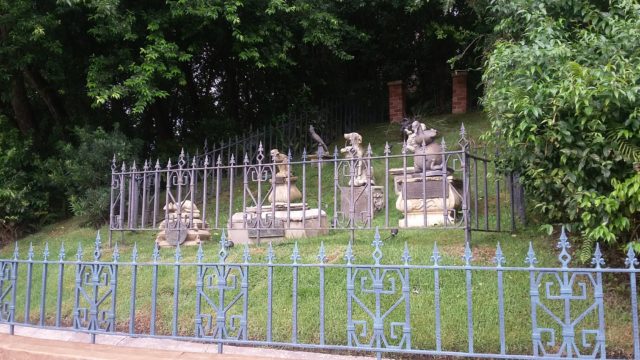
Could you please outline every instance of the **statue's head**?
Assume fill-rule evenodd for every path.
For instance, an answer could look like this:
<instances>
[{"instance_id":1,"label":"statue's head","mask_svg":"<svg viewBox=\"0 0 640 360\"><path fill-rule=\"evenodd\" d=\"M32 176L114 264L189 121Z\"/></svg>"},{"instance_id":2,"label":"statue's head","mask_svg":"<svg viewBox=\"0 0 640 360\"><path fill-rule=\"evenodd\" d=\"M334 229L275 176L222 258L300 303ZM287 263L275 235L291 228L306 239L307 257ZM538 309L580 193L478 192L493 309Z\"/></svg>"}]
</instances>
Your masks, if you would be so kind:
<instances>
[{"instance_id":1,"label":"statue's head","mask_svg":"<svg viewBox=\"0 0 640 360\"><path fill-rule=\"evenodd\" d=\"M315 130L313 125L309 125L309 130L310 132L314 132L314 130Z\"/></svg>"},{"instance_id":2,"label":"statue's head","mask_svg":"<svg viewBox=\"0 0 640 360\"><path fill-rule=\"evenodd\" d=\"M357 145L361 144L362 140L362 138L360 134L353 132L352 133L348 133L344 134L344 138L352 144L350 145Z\"/></svg>"},{"instance_id":3,"label":"statue's head","mask_svg":"<svg viewBox=\"0 0 640 360\"><path fill-rule=\"evenodd\" d=\"M280 154L278 149L272 149L270 152L271 157L274 158L276 157Z\"/></svg>"}]
</instances>

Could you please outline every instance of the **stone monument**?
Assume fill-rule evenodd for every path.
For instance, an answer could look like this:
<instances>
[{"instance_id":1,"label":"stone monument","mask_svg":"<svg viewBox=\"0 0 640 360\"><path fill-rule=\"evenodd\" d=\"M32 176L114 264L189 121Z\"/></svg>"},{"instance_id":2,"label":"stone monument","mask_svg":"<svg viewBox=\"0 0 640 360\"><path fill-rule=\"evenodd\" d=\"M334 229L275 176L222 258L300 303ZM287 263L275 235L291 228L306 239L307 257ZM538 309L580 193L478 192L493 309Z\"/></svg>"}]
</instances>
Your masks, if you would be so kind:
<instances>
[{"instance_id":1,"label":"stone monument","mask_svg":"<svg viewBox=\"0 0 640 360\"><path fill-rule=\"evenodd\" d=\"M343 172L343 175L349 179L345 186L340 186L341 199L340 202L341 206L340 211L343 215L353 221L368 221L373 218L373 213L382 209L383 205L383 186L375 186L374 174L370 159L365 159L365 155L362 145L362 136L357 133L353 132L344 134L345 146L339 150L344 155L347 162L343 169L348 170ZM367 153L368 157L371 157L370 148Z\"/></svg>"},{"instance_id":2,"label":"stone monument","mask_svg":"<svg viewBox=\"0 0 640 360\"><path fill-rule=\"evenodd\" d=\"M184 200L179 204L171 202L165 205L166 219L162 221L159 225L160 232L158 233L155 241L159 246L164 247L181 245L197 245L202 241L206 241L210 239L211 235L207 225L202 221L200 211L190 200Z\"/></svg>"},{"instance_id":3,"label":"stone monument","mask_svg":"<svg viewBox=\"0 0 640 360\"><path fill-rule=\"evenodd\" d=\"M440 144L434 141L438 134L436 129L427 129L425 124L415 121L411 124L411 130L406 130L408 136L405 149L413 153L413 167L390 169L390 174L394 176L394 189L397 195L396 208L404 214L405 218L399 220L399 227L418 227L442 225L455 222L457 211L462 203L462 198L455 185L456 183L450 171L443 162L444 149Z\"/></svg>"},{"instance_id":4,"label":"stone monument","mask_svg":"<svg viewBox=\"0 0 640 360\"><path fill-rule=\"evenodd\" d=\"M287 155L280 153L278 149L273 149L270 153L273 161L276 165L277 171L271 180L272 186L270 191L267 197L271 203L287 205L301 199L302 195L296 184L297 178L290 173L289 158Z\"/></svg>"},{"instance_id":5,"label":"stone monument","mask_svg":"<svg viewBox=\"0 0 640 360\"><path fill-rule=\"evenodd\" d=\"M265 198L270 202L265 205L257 194L251 194L248 198L255 202L252 206L247 206L243 212L238 212L233 214L228 226L229 238L235 243L257 243L262 239L273 241L289 238L304 238L328 233L327 213L320 209L308 208L307 204L300 202L302 195L296 185L297 177L293 176L290 167L289 156L280 153L278 149L273 149L270 153L273 163L269 164L259 164L254 167L250 167L248 171L258 172L248 178L256 180L263 178L257 173L272 172L274 166L276 170L270 179L271 187ZM244 191L248 193L252 190L246 185ZM261 146L258 153L262 152Z\"/></svg>"}]
</instances>

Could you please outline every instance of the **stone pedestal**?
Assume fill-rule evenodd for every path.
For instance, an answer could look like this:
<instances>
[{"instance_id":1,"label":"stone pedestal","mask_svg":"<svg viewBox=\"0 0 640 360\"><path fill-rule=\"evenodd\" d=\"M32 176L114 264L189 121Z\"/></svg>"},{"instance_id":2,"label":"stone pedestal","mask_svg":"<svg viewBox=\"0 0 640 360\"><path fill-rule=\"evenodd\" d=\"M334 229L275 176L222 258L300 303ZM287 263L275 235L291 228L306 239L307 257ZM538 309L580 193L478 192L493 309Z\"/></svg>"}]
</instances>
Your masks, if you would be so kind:
<instances>
[{"instance_id":1,"label":"stone pedestal","mask_svg":"<svg viewBox=\"0 0 640 360\"><path fill-rule=\"evenodd\" d=\"M180 245L183 246L197 245L202 241L206 241L210 239L211 235L209 230L202 220L199 209L190 200L183 201L179 212L177 204L171 203L168 204L162 209L168 212L167 219L163 220L159 225L160 232L158 233L155 241L161 247L167 247Z\"/></svg>"},{"instance_id":2,"label":"stone pedestal","mask_svg":"<svg viewBox=\"0 0 640 360\"><path fill-rule=\"evenodd\" d=\"M328 228L327 215L325 211L317 209L308 209L303 203L292 204L289 209L284 205L279 205L274 208L270 206L263 206L260 210L260 216L261 230L256 225L258 218L258 209L254 207L246 209L244 213L240 212L233 215L228 226L228 236L230 240L237 244L242 244L246 243L253 244L258 243L258 238L261 241L277 241L285 239L311 237L328 234Z\"/></svg>"},{"instance_id":3,"label":"stone pedestal","mask_svg":"<svg viewBox=\"0 0 640 360\"><path fill-rule=\"evenodd\" d=\"M384 206L384 187L382 186L364 185L366 186L353 186L353 195L351 186L344 186L340 187L340 192L341 196L340 201L340 210L347 218L351 212L351 204L353 200L353 210L355 217L363 220L367 219L370 213L372 218L374 213L381 210Z\"/></svg>"},{"instance_id":4,"label":"stone pedestal","mask_svg":"<svg viewBox=\"0 0 640 360\"><path fill-rule=\"evenodd\" d=\"M272 182L272 187L267 195L268 200L272 203L281 204L285 204L292 203L301 199L302 195L300 191L296 185L297 177L293 176L289 177L290 178L285 177L275 176Z\"/></svg>"},{"instance_id":5,"label":"stone pedestal","mask_svg":"<svg viewBox=\"0 0 640 360\"><path fill-rule=\"evenodd\" d=\"M436 172L428 172L424 174L407 172L406 177L402 169L392 169L391 173L395 175L394 180L397 197L396 204L396 209L402 212L406 217L399 220L399 228L414 227L437 226L456 222L456 210L459 209L462 202L462 197L454 185L453 176L446 176L443 182L443 175Z\"/></svg>"}]
</instances>

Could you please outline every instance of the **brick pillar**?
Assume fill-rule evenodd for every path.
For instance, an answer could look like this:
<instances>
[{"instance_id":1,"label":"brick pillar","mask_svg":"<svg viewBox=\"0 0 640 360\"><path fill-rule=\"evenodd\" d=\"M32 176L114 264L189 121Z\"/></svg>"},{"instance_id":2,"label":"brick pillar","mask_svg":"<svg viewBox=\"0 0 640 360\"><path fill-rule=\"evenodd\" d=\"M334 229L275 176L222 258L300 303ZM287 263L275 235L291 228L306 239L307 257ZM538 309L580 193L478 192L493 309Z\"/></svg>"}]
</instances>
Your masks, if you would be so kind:
<instances>
[{"instance_id":1,"label":"brick pillar","mask_svg":"<svg viewBox=\"0 0 640 360\"><path fill-rule=\"evenodd\" d=\"M461 70L457 70L452 73L452 114L462 114L467 112L467 71Z\"/></svg>"},{"instance_id":2,"label":"brick pillar","mask_svg":"<svg viewBox=\"0 0 640 360\"><path fill-rule=\"evenodd\" d=\"M403 87L403 83L400 79L396 81L388 82L389 98L389 115L390 123L400 123L403 119L405 115L405 96Z\"/></svg>"}]
</instances>

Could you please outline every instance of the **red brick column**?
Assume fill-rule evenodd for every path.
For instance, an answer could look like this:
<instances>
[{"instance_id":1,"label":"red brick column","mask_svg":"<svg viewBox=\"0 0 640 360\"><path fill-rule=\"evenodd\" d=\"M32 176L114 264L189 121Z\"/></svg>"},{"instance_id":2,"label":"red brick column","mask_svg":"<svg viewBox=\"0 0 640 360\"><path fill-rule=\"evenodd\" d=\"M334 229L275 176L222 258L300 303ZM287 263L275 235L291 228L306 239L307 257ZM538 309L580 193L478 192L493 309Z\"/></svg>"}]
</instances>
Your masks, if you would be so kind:
<instances>
[{"instance_id":1,"label":"red brick column","mask_svg":"<svg viewBox=\"0 0 640 360\"><path fill-rule=\"evenodd\" d=\"M461 70L457 70L452 73L452 114L462 114L467 112L467 71Z\"/></svg>"},{"instance_id":2,"label":"red brick column","mask_svg":"<svg viewBox=\"0 0 640 360\"><path fill-rule=\"evenodd\" d=\"M389 115L390 123L400 123L405 116L405 96L403 87L403 83L400 79L396 81L388 82L389 100Z\"/></svg>"}]
</instances>

